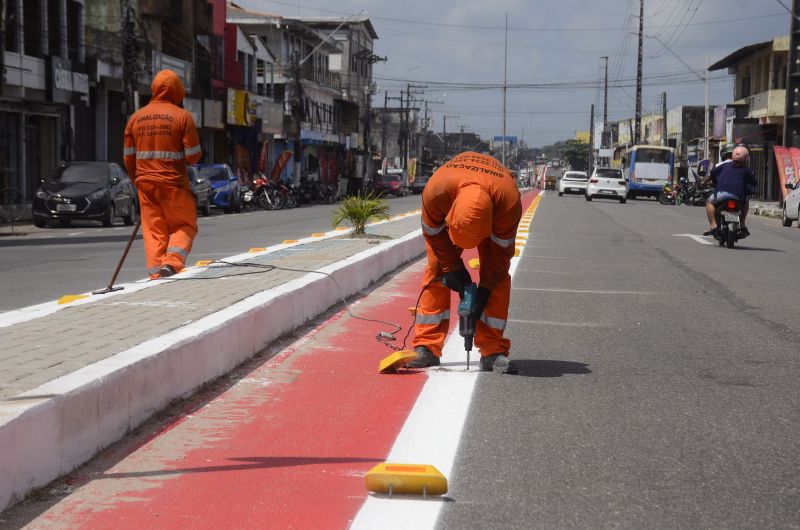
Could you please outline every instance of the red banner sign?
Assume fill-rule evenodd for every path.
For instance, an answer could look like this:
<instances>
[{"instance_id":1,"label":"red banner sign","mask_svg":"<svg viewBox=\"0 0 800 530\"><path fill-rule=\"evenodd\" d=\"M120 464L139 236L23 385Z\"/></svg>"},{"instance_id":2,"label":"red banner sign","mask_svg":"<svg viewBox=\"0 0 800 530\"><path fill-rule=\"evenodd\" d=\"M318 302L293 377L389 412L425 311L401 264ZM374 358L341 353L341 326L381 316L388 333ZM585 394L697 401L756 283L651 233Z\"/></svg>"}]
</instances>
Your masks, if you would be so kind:
<instances>
[{"instance_id":1,"label":"red banner sign","mask_svg":"<svg viewBox=\"0 0 800 530\"><path fill-rule=\"evenodd\" d=\"M292 158L293 154L292 152L287 150L281 153L276 161L271 174L271 178L273 181L277 181L287 164L290 159Z\"/></svg>"},{"instance_id":2,"label":"red banner sign","mask_svg":"<svg viewBox=\"0 0 800 530\"><path fill-rule=\"evenodd\" d=\"M257 171L263 173L266 171L267 163L267 159L269 147L269 142L263 142L258 161L257 167Z\"/></svg>"},{"instance_id":3,"label":"red banner sign","mask_svg":"<svg viewBox=\"0 0 800 530\"><path fill-rule=\"evenodd\" d=\"M785 188L785 184L793 184L797 182L800 168L800 149L795 147L791 148L776 146L772 149L774 149L781 187L784 200L790 191Z\"/></svg>"}]
</instances>

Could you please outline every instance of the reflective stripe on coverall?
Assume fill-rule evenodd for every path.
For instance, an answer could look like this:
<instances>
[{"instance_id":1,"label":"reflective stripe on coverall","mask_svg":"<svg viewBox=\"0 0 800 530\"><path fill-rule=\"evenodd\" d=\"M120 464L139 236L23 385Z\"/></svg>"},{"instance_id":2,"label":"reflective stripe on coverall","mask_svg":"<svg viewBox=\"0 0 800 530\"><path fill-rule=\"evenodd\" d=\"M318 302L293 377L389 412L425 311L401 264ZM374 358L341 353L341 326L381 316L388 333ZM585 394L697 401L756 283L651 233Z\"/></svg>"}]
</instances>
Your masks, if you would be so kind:
<instances>
[{"instance_id":1,"label":"reflective stripe on coverall","mask_svg":"<svg viewBox=\"0 0 800 530\"><path fill-rule=\"evenodd\" d=\"M511 282L509 273L510 261L514 254L514 243L521 214L521 201L518 188L511 173L492 157L472 152L465 152L453 158L433 174L423 192L422 227L426 242L427 263L423 279L424 290L416 316L414 346L426 346L435 356L440 356L449 325L450 314L451 290L444 286L439 278L445 273L462 268L461 250L452 243L445 221L449 214L458 216L459 212L450 212L458 192L472 186L480 186L491 198L492 211L490 236L479 241L478 250L480 262L480 285L492 290L485 310L476 326L475 344L479 349L482 356L509 352L511 342L503 336L508 316Z\"/></svg>"},{"instance_id":2,"label":"reflective stripe on coverall","mask_svg":"<svg viewBox=\"0 0 800 530\"><path fill-rule=\"evenodd\" d=\"M188 179L186 165L197 163L201 157L201 149L196 129L191 114L178 106L185 96L185 90L178 76L170 70L163 70L154 77L151 87L153 96L150 103L135 113L129 120L125 130L124 157L126 167L137 188L141 213L144 243L148 272L152 278L158 277L158 272L164 265L169 265L177 271L183 269L197 231L196 206Z\"/></svg>"}]
</instances>

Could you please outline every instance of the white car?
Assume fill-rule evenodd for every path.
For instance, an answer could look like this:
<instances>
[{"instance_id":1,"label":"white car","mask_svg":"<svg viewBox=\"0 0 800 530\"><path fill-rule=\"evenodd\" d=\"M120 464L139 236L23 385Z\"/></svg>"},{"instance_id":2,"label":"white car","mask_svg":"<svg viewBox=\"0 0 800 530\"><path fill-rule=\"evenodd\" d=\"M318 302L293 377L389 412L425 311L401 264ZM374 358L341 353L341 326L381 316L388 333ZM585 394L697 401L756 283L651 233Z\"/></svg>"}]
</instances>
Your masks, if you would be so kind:
<instances>
[{"instance_id":1,"label":"white car","mask_svg":"<svg viewBox=\"0 0 800 530\"><path fill-rule=\"evenodd\" d=\"M798 182L794 185L790 184L786 184L786 188L792 190L786 198L784 202L782 217L782 224L786 227L790 227L794 221L798 221L798 227L800 227L800 182Z\"/></svg>"},{"instance_id":2,"label":"white car","mask_svg":"<svg viewBox=\"0 0 800 530\"><path fill-rule=\"evenodd\" d=\"M585 194L588 180L587 174L585 172L577 171L567 171L561 178L558 185L558 196L563 196L564 193L570 193Z\"/></svg>"},{"instance_id":3,"label":"white car","mask_svg":"<svg viewBox=\"0 0 800 530\"><path fill-rule=\"evenodd\" d=\"M606 198L618 200L621 203L626 203L628 188L627 182L622 174L621 170L608 168L596 168L593 172L586 188L586 201L590 201L594 198Z\"/></svg>"}]
</instances>

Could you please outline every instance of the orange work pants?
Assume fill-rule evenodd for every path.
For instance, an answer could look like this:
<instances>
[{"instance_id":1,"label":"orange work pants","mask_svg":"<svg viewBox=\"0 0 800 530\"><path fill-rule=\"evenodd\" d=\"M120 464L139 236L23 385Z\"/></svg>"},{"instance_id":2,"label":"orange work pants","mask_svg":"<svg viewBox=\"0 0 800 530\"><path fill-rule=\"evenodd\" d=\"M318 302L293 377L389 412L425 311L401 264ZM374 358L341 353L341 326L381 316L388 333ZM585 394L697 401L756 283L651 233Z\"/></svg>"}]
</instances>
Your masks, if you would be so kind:
<instances>
[{"instance_id":1,"label":"orange work pants","mask_svg":"<svg viewBox=\"0 0 800 530\"><path fill-rule=\"evenodd\" d=\"M136 184L138 192L142 223L142 228L148 275L152 278L157 278L159 270L165 265L169 265L178 271L183 269L197 231L196 203L190 190L151 182L141 181Z\"/></svg>"},{"instance_id":2,"label":"orange work pants","mask_svg":"<svg viewBox=\"0 0 800 530\"><path fill-rule=\"evenodd\" d=\"M428 261L424 274L422 284L424 289L416 315L415 326L415 337L412 343L414 347L425 346L436 356L440 357L449 326L451 301L451 290L443 285L440 278L444 273L440 268L431 248L426 242ZM484 312L476 326L475 344L479 349L481 357L497 353L509 353L511 341L503 336L508 316L511 282L510 274L504 277L492 292ZM479 258L482 263L490 245L494 244L488 238L478 246ZM459 318L454 311L454 319Z\"/></svg>"}]
</instances>

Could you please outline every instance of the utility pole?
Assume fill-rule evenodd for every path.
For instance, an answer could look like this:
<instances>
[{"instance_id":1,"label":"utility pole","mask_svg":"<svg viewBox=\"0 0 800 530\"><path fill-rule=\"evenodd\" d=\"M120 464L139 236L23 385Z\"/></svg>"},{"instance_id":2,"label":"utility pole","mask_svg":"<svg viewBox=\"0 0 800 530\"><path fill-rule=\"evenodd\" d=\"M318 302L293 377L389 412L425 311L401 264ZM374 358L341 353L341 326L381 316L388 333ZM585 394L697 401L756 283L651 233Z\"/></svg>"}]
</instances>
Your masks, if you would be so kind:
<instances>
[{"instance_id":1,"label":"utility pole","mask_svg":"<svg viewBox=\"0 0 800 530\"><path fill-rule=\"evenodd\" d=\"M303 89L301 79L301 68L298 51L292 54L291 61L293 80L293 102L292 106L293 110L294 136L294 162L293 181L295 185L299 185L301 173L302 150L301 141L302 117L304 108L302 95Z\"/></svg>"},{"instance_id":2,"label":"utility pole","mask_svg":"<svg viewBox=\"0 0 800 530\"><path fill-rule=\"evenodd\" d=\"M504 73L503 96L503 127L502 150L502 157L501 162L505 167L506 161L506 108L507 86L507 47L508 41L507 37L508 33L508 16L506 12L505 19L505 35L504 58Z\"/></svg>"},{"instance_id":3,"label":"utility pole","mask_svg":"<svg viewBox=\"0 0 800 530\"><path fill-rule=\"evenodd\" d=\"M607 113L608 101L608 56L600 57L605 60L604 69L604 96L603 119L603 126L601 140L601 148L606 147L606 139L608 123Z\"/></svg>"},{"instance_id":4,"label":"utility pole","mask_svg":"<svg viewBox=\"0 0 800 530\"><path fill-rule=\"evenodd\" d=\"M662 126L661 145L666 147L667 143L667 93L662 91Z\"/></svg>"},{"instance_id":5,"label":"utility pole","mask_svg":"<svg viewBox=\"0 0 800 530\"><path fill-rule=\"evenodd\" d=\"M5 27L7 18L5 10L5 0L0 0L0 86L5 82L5 67L4 63L5 43Z\"/></svg>"},{"instance_id":6,"label":"utility pole","mask_svg":"<svg viewBox=\"0 0 800 530\"><path fill-rule=\"evenodd\" d=\"M444 149L444 153L446 158L448 155L448 143L446 129L446 122L447 118L459 118L459 115L452 115L444 114L443 117L443 129Z\"/></svg>"},{"instance_id":7,"label":"utility pole","mask_svg":"<svg viewBox=\"0 0 800 530\"><path fill-rule=\"evenodd\" d=\"M706 65L704 75L704 81L705 85L704 92L704 158L709 159L709 82L708 77L709 57L706 53Z\"/></svg>"},{"instance_id":8,"label":"utility pole","mask_svg":"<svg viewBox=\"0 0 800 530\"><path fill-rule=\"evenodd\" d=\"M123 77L126 106L126 116L130 116L135 112L137 107L136 96L139 45L135 32L136 28L131 0L124 0L124 4L122 16L123 60Z\"/></svg>"},{"instance_id":9,"label":"utility pole","mask_svg":"<svg viewBox=\"0 0 800 530\"><path fill-rule=\"evenodd\" d=\"M642 87L642 72L643 50L643 31L644 9L644 0L640 0L639 28L638 39L637 79L636 91L635 114L634 144L639 144L641 136Z\"/></svg>"},{"instance_id":10,"label":"utility pole","mask_svg":"<svg viewBox=\"0 0 800 530\"><path fill-rule=\"evenodd\" d=\"M589 149L588 160L589 164L588 169L588 173L592 173L594 162L594 104L591 105L590 124L590 134Z\"/></svg>"},{"instance_id":11,"label":"utility pole","mask_svg":"<svg viewBox=\"0 0 800 530\"><path fill-rule=\"evenodd\" d=\"M797 66L800 56L798 49L800 42L800 0L793 0L792 5L789 43L788 62L786 85L786 101L783 137L783 146L788 147L800 147L800 100L798 96L800 92L800 78Z\"/></svg>"}]
</instances>

